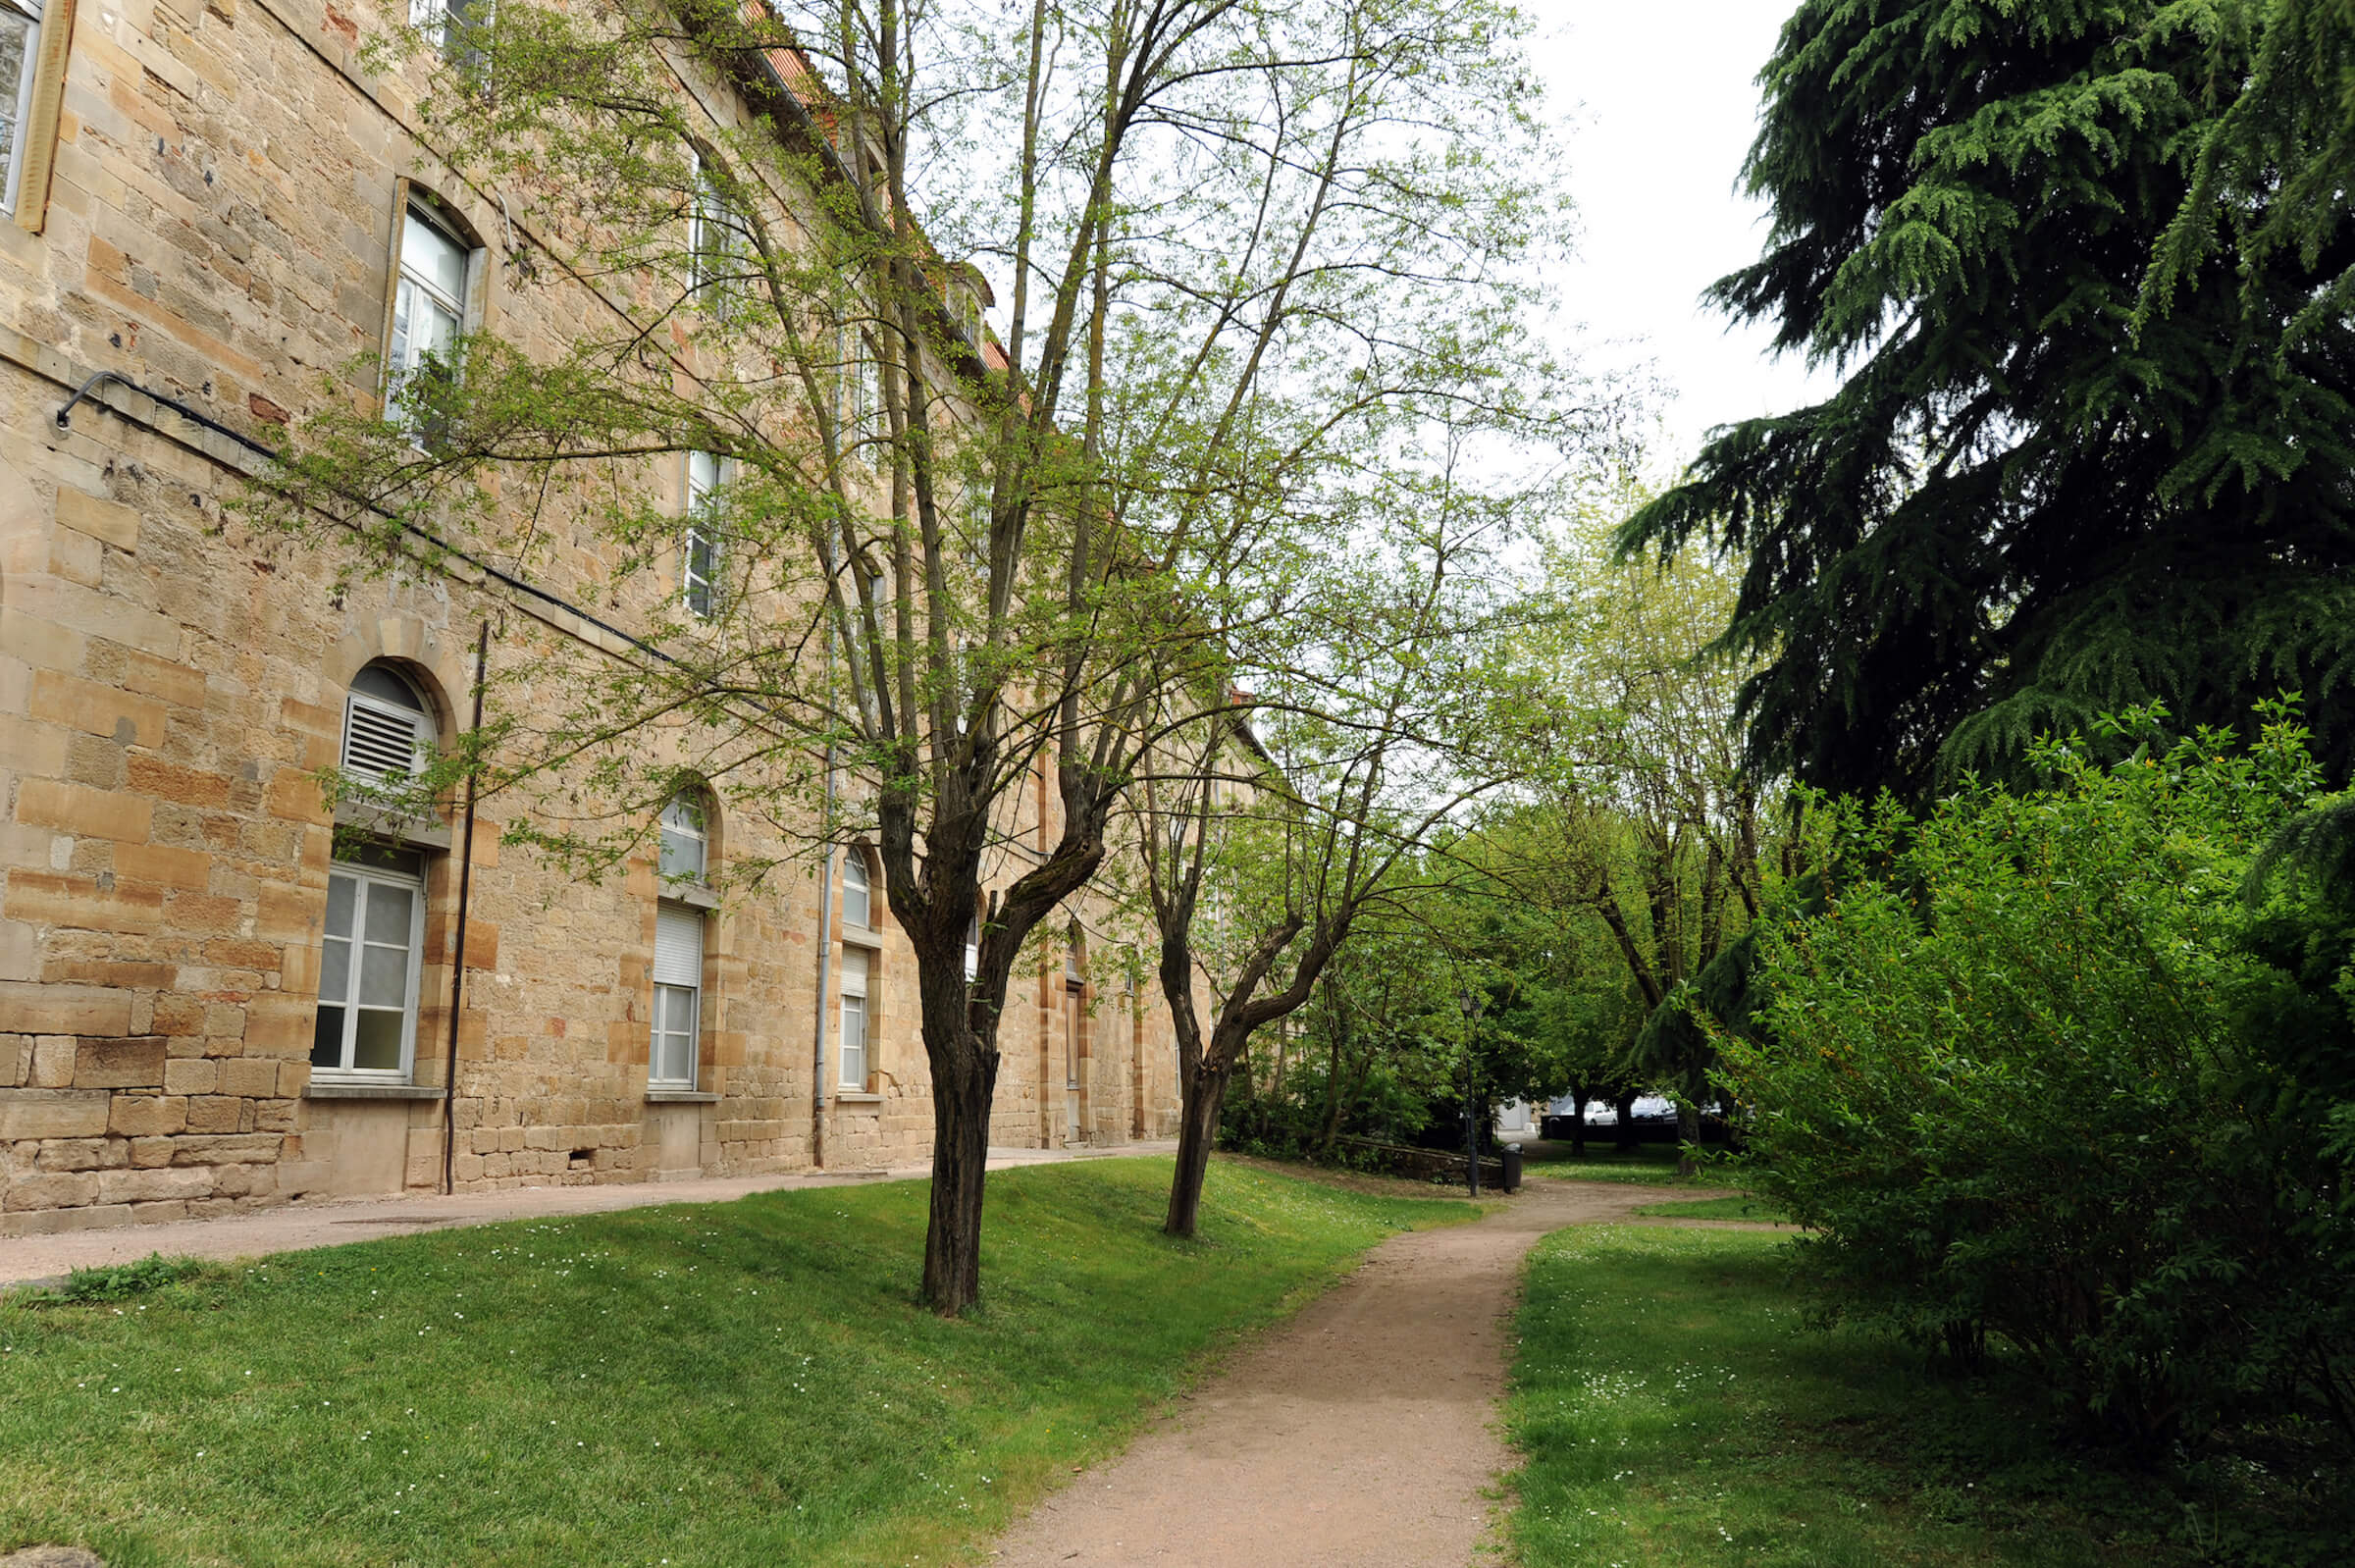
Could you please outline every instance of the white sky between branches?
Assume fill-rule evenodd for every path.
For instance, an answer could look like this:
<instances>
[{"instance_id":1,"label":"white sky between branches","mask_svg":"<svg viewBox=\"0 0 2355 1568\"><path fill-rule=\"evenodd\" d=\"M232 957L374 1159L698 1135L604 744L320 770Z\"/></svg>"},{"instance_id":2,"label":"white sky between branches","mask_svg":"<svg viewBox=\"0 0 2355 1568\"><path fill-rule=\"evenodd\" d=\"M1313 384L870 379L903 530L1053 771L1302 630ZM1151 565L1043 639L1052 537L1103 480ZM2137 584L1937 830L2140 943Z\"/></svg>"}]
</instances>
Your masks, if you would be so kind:
<instances>
[{"instance_id":1,"label":"white sky between branches","mask_svg":"<svg viewBox=\"0 0 2355 1568\"><path fill-rule=\"evenodd\" d=\"M1765 331L1735 326L1700 301L1706 285L1756 258L1765 234L1762 207L1738 193L1736 181L1756 128L1758 94L1754 80L1796 0L1523 0L1534 26L1532 53L1545 78L1553 117L1567 127L1568 184L1582 218L1578 253L1562 290L1565 312L1588 329L1583 351L1591 364L1620 368L1644 364L1675 394L1659 408L1662 426L1648 467L1664 478L1694 455L1710 426L1786 410L1824 396L1836 382L1795 355L1774 359Z\"/></svg>"}]
</instances>

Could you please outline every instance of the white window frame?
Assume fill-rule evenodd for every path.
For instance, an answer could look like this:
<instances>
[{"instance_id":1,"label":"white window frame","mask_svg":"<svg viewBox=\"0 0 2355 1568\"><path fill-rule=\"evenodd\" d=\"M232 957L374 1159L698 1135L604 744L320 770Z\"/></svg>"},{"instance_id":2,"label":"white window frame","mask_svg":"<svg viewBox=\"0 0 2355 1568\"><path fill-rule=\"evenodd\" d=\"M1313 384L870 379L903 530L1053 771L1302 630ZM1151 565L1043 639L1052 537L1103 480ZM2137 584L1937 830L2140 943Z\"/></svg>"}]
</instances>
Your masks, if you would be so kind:
<instances>
[{"instance_id":1,"label":"white window frame","mask_svg":"<svg viewBox=\"0 0 2355 1568\"><path fill-rule=\"evenodd\" d=\"M693 920L697 927L696 977L692 986L662 979L657 967L650 1012L649 1091L692 1091L697 1087L700 1059L703 967L707 951L708 923L704 912L690 906L664 901L657 905L657 933L661 919ZM685 1072L662 1073L662 1044L664 1036L685 1035ZM685 1029L677 1028L677 1010L685 1009Z\"/></svg>"},{"instance_id":2,"label":"white window frame","mask_svg":"<svg viewBox=\"0 0 2355 1568\"><path fill-rule=\"evenodd\" d=\"M706 176L701 151L691 147L689 159L692 183L689 217L690 289L704 305L721 314L729 314L747 304L747 292L740 275L752 262L755 251L749 224Z\"/></svg>"},{"instance_id":3,"label":"white window frame","mask_svg":"<svg viewBox=\"0 0 2355 1568\"><path fill-rule=\"evenodd\" d=\"M43 16L41 0L0 0L0 11L13 11L29 22L19 81L15 84L9 109L10 123L5 168L0 168L0 213L13 215L17 210L24 168L26 161L27 124L30 118L35 81L39 72ZM10 92L8 84L0 84L0 94Z\"/></svg>"},{"instance_id":4,"label":"white window frame","mask_svg":"<svg viewBox=\"0 0 2355 1568\"><path fill-rule=\"evenodd\" d=\"M691 451L686 454L685 502L686 527L683 532L680 576L681 599L690 616L706 621L715 617L721 606L721 584L725 567L724 542L717 521L709 512L710 496L726 482L729 476L727 461L708 453ZM699 547L706 556L702 569L697 565ZM699 476L699 467L707 468L707 474Z\"/></svg>"},{"instance_id":5,"label":"white window frame","mask_svg":"<svg viewBox=\"0 0 2355 1568\"><path fill-rule=\"evenodd\" d=\"M335 1064L319 1064L315 1034L312 1074L314 1081L355 1083L408 1083L412 1077L423 960L426 891L422 875L336 860L331 866L331 899L334 879L341 878L354 884L351 929L341 938L327 928L327 914L322 914L321 986L318 1007L340 1007L342 1015L339 1059ZM361 1009L358 999L365 945L392 946L367 927L368 888L378 884L397 887L411 894L409 930L405 934L408 959L398 1066L390 1070L351 1066ZM334 999L326 994L326 942L343 940L348 950L343 995Z\"/></svg>"},{"instance_id":6,"label":"white window frame","mask_svg":"<svg viewBox=\"0 0 2355 1568\"><path fill-rule=\"evenodd\" d=\"M872 1055L874 1036L874 1017L870 996L876 950L857 943L844 943L836 1057L840 1091L852 1093L867 1092L872 1076ZM851 1071L854 1050L859 1070L855 1077ZM857 1044L853 1044L855 1020Z\"/></svg>"},{"instance_id":7,"label":"white window frame","mask_svg":"<svg viewBox=\"0 0 2355 1568\"><path fill-rule=\"evenodd\" d=\"M855 845L847 848L843 861L842 916L845 926L865 930L873 929L872 908L873 894L871 873L862 850ZM854 918L852 899L855 890L859 899L858 915Z\"/></svg>"},{"instance_id":8,"label":"white window frame","mask_svg":"<svg viewBox=\"0 0 2355 1568\"><path fill-rule=\"evenodd\" d=\"M384 384L386 416L391 418L404 383L421 367L423 356L415 327L417 298L447 312L455 323L453 337L462 338L468 327L466 295L472 292L477 250L450 227L437 218L422 202L412 197L402 209L401 227L393 237L392 261L395 273L393 306L387 337ZM411 267L407 259L407 231L409 224L420 224L454 247L462 259L460 294L453 296L437 282ZM392 339L404 317L403 294L411 295L404 312L409 325L405 340L396 350ZM412 430L412 441L423 448L425 432ZM456 374L454 359L448 370Z\"/></svg>"}]
</instances>

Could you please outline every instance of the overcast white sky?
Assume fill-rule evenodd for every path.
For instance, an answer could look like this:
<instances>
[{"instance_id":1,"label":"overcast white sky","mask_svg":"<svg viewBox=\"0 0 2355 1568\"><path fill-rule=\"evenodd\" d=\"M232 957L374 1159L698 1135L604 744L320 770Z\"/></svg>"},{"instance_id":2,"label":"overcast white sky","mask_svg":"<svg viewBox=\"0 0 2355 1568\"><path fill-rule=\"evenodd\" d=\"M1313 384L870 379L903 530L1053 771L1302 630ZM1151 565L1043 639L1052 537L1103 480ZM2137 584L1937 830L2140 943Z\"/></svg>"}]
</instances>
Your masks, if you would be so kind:
<instances>
[{"instance_id":1,"label":"overcast white sky","mask_svg":"<svg viewBox=\"0 0 2355 1568\"><path fill-rule=\"evenodd\" d=\"M1794 0L1524 0L1537 25L1532 50L1549 84L1555 116L1566 121L1570 186L1584 218L1580 258L1565 292L1570 312L1589 327L1591 351L1618 365L1648 359L1678 395L1664 407L1663 458L1680 467L1711 425L1795 407L1829 391L1829 376L1809 376L1799 359L1770 359L1764 333L1733 328L1699 302L1707 284L1756 257L1764 233L1761 209L1737 195L1735 181L1755 130L1757 90L1753 79L1769 55Z\"/></svg>"}]
</instances>

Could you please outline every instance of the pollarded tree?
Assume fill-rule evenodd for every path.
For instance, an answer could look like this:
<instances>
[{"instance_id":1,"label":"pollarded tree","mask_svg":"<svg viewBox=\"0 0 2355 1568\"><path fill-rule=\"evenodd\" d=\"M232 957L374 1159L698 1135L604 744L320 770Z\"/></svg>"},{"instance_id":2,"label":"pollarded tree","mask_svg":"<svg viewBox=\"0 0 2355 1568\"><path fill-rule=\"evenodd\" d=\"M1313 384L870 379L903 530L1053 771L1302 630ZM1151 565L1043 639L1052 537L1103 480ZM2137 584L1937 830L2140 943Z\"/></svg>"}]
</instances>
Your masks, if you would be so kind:
<instances>
[{"instance_id":1,"label":"pollarded tree","mask_svg":"<svg viewBox=\"0 0 2355 1568\"><path fill-rule=\"evenodd\" d=\"M422 116L452 169L498 199L517 320L561 322L540 338L479 330L395 365L385 403L310 420L261 510L289 527L362 539L370 566L404 570L445 541L507 573L591 580L631 632L597 662L554 645L501 649L510 691L566 694L553 707L497 709L477 754L520 803L511 832L584 871L612 865L688 773L810 844L873 839L890 910L915 949L936 1132L922 1296L943 1313L975 1300L986 1132L1008 987L1025 938L1095 872L1137 760L1226 661L1235 580L1302 549L1300 509L1264 503L1358 445L1388 409L1426 397L1521 398L1504 365L1526 262L1551 234L1549 195L1516 154L1531 132L1508 11L1489 3L1238 0L913 7L896 0L562 5L509 0L379 42L375 63L430 72ZM984 867L1034 804L1038 858L981 905ZM1268 387L1321 418L1265 419ZM991 274L1008 297L1002 334L983 325ZM973 976L964 955L975 914L984 915Z\"/></svg>"},{"instance_id":2,"label":"pollarded tree","mask_svg":"<svg viewBox=\"0 0 2355 1568\"><path fill-rule=\"evenodd\" d=\"M2157 699L2191 721L2243 724L2254 697L2303 688L2332 771L2355 759L2355 587L2350 487L2355 455L2355 326L2343 304L2313 312L2355 258L2355 235L2336 220L2309 229L2297 209L2345 192L2276 183L2270 157L2232 165L2252 178L2194 183L2224 106L2212 93L2249 78L2265 0L2177 5L2156 0L1805 0L1764 70L1765 114L1747 176L1773 215L1765 255L1712 289L1733 314L1773 325L1778 347L1844 366L1844 384L1823 403L1720 431L1682 483L1634 517L1624 542L1662 553L1706 541L1745 562L1727 646L1762 662L1743 693L1751 759L1766 772L1837 790L1920 789L1960 769L2012 766L2037 731L2081 728L2094 712ZM2247 273L2174 266L2135 319L2155 246L2182 212L2185 233L2295 234L2296 241L2244 250Z\"/></svg>"}]
</instances>

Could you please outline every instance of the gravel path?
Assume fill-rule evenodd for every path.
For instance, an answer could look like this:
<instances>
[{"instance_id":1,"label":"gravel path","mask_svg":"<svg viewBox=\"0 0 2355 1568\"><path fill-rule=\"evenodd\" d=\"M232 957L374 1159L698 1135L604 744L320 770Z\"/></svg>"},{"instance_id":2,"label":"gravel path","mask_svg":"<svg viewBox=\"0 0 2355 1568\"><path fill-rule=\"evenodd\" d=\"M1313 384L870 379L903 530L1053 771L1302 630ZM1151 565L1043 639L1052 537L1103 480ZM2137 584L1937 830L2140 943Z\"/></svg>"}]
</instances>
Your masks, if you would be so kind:
<instances>
[{"instance_id":1,"label":"gravel path","mask_svg":"<svg viewBox=\"0 0 2355 1568\"><path fill-rule=\"evenodd\" d=\"M1259 1341L1120 1457L1082 1474L1005 1536L991 1561L1001 1568L1118 1568L1164 1563L1196 1568L1466 1568L1490 1525L1488 1491L1512 1461L1492 1424L1507 1371L1507 1340L1522 1258L1541 1236L1571 1224L1628 1218L1639 1205L1687 1194L1653 1188L1536 1179L1502 1210L1478 1223L1402 1235L1381 1245L1346 1281Z\"/></svg>"}]
</instances>

